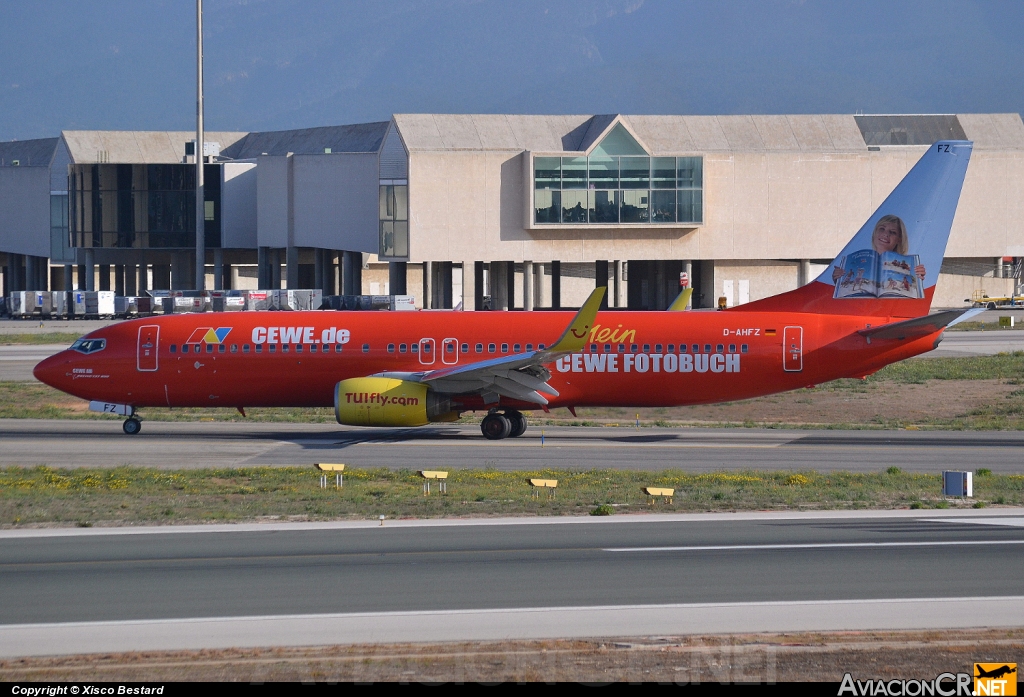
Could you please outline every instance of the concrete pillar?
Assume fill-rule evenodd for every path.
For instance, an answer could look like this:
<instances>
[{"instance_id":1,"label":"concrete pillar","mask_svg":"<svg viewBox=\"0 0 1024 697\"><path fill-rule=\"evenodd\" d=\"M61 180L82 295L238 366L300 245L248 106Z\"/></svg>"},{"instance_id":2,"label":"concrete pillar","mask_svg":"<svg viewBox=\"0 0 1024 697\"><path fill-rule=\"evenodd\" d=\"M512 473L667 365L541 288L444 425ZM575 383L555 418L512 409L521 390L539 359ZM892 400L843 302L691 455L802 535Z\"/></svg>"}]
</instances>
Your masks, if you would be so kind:
<instances>
[{"instance_id":1,"label":"concrete pillar","mask_svg":"<svg viewBox=\"0 0 1024 697\"><path fill-rule=\"evenodd\" d=\"M149 266L146 264L140 264L138 267L138 282L137 289L138 295L142 296L146 295L146 291L150 289L149 274Z\"/></svg>"},{"instance_id":2,"label":"concrete pillar","mask_svg":"<svg viewBox=\"0 0 1024 697\"><path fill-rule=\"evenodd\" d=\"M489 279L491 302L491 310L507 310L509 306L507 295L507 265L505 262L493 261L489 263Z\"/></svg>"},{"instance_id":3,"label":"concrete pillar","mask_svg":"<svg viewBox=\"0 0 1024 697\"><path fill-rule=\"evenodd\" d=\"M551 263L551 306L553 310L561 310L560 279L560 261L554 259Z\"/></svg>"},{"instance_id":4,"label":"concrete pillar","mask_svg":"<svg viewBox=\"0 0 1024 697\"><path fill-rule=\"evenodd\" d=\"M422 265L422 294L421 305L423 309L431 309L435 307L433 303L433 274L434 270L432 262L424 261Z\"/></svg>"},{"instance_id":5,"label":"concrete pillar","mask_svg":"<svg viewBox=\"0 0 1024 697\"><path fill-rule=\"evenodd\" d=\"M270 266L270 283L269 287L272 289L281 289L282 282L281 263L281 250L273 248L269 250Z\"/></svg>"},{"instance_id":6,"label":"concrete pillar","mask_svg":"<svg viewBox=\"0 0 1024 697\"><path fill-rule=\"evenodd\" d=\"M477 288L478 278L476 271L477 263L473 262L464 261L462 265L462 292L461 303L463 311L475 311L478 306L477 302L478 292Z\"/></svg>"},{"instance_id":7,"label":"concrete pillar","mask_svg":"<svg viewBox=\"0 0 1024 697\"><path fill-rule=\"evenodd\" d=\"M692 261L687 260L682 263L682 271L686 273L691 288L693 287L694 281L692 269ZM686 309L692 309L693 305L693 293L687 303Z\"/></svg>"},{"instance_id":8,"label":"concrete pillar","mask_svg":"<svg viewBox=\"0 0 1024 697\"><path fill-rule=\"evenodd\" d=\"M607 310L609 306L609 295L607 290L609 285L608 261L604 260L595 261L595 288L600 287L606 287L606 292L601 303L600 309Z\"/></svg>"},{"instance_id":9,"label":"concrete pillar","mask_svg":"<svg viewBox=\"0 0 1024 697\"><path fill-rule=\"evenodd\" d=\"M1002 257L995 257L995 272L994 274L996 278L1003 278L1007 277L1005 270L1004 262Z\"/></svg>"},{"instance_id":10,"label":"concrete pillar","mask_svg":"<svg viewBox=\"0 0 1024 697\"><path fill-rule=\"evenodd\" d=\"M613 262L614 286L614 306L618 309L626 307L626 302L625 266L623 260L617 260Z\"/></svg>"},{"instance_id":11,"label":"concrete pillar","mask_svg":"<svg viewBox=\"0 0 1024 697\"><path fill-rule=\"evenodd\" d=\"M220 282L220 289L225 290L230 290L235 288L235 278L234 269L232 264L222 264L221 273L219 274Z\"/></svg>"},{"instance_id":12,"label":"concrete pillar","mask_svg":"<svg viewBox=\"0 0 1024 697\"><path fill-rule=\"evenodd\" d=\"M264 246L259 246L257 252L257 263L258 267L257 276L257 286L261 289L265 289L270 287L270 279L271 275L269 266L270 262L268 252L268 248Z\"/></svg>"},{"instance_id":13,"label":"concrete pillar","mask_svg":"<svg viewBox=\"0 0 1024 697\"><path fill-rule=\"evenodd\" d=\"M85 254L85 276L84 289L88 291L95 291L95 273L94 250L90 248L87 248ZM83 284L80 278L80 286Z\"/></svg>"},{"instance_id":14,"label":"concrete pillar","mask_svg":"<svg viewBox=\"0 0 1024 697\"><path fill-rule=\"evenodd\" d=\"M346 295L362 295L362 282L361 278L362 266L362 252L356 252L346 251L344 254L344 261L343 278Z\"/></svg>"},{"instance_id":15,"label":"concrete pillar","mask_svg":"<svg viewBox=\"0 0 1024 697\"><path fill-rule=\"evenodd\" d=\"M454 308L453 285L453 262L447 261L435 263L435 276L434 281L436 301L439 308L450 309Z\"/></svg>"},{"instance_id":16,"label":"concrete pillar","mask_svg":"<svg viewBox=\"0 0 1024 697\"><path fill-rule=\"evenodd\" d=\"M533 280L534 288L534 308L547 308L549 305L546 289L544 267L544 263L534 263L534 276Z\"/></svg>"},{"instance_id":17,"label":"concrete pillar","mask_svg":"<svg viewBox=\"0 0 1024 697\"><path fill-rule=\"evenodd\" d=\"M125 290L126 286L125 277L125 265L114 265L114 285L115 295L120 296L126 295Z\"/></svg>"},{"instance_id":18,"label":"concrete pillar","mask_svg":"<svg viewBox=\"0 0 1024 697\"><path fill-rule=\"evenodd\" d=\"M213 253L213 290L223 290L224 288L223 277L224 279L223 249L219 248L214 248Z\"/></svg>"},{"instance_id":19,"label":"concrete pillar","mask_svg":"<svg viewBox=\"0 0 1024 697\"><path fill-rule=\"evenodd\" d=\"M106 264L100 264L98 267L98 273L99 277L98 290L103 291L110 291L110 265Z\"/></svg>"},{"instance_id":20,"label":"concrete pillar","mask_svg":"<svg viewBox=\"0 0 1024 697\"><path fill-rule=\"evenodd\" d=\"M33 291L38 290L37 285L37 274L35 257L31 255L24 255L24 273L25 277L24 290L29 291Z\"/></svg>"},{"instance_id":21,"label":"concrete pillar","mask_svg":"<svg viewBox=\"0 0 1024 697\"><path fill-rule=\"evenodd\" d=\"M811 268L809 259L799 259L798 276L798 287L806 285L811 281Z\"/></svg>"},{"instance_id":22,"label":"concrete pillar","mask_svg":"<svg viewBox=\"0 0 1024 697\"><path fill-rule=\"evenodd\" d=\"M286 277L287 288L291 289L295 289L299 288L299 248L296 246L290 246L285 249Z\"/></svg>"},{"instance_id":23,"label":"concrete pillar","mask_svg":"<svg viewBox=\"0 0 1024 697\"><path fill-rule=\"evenodd\" d=\"M389 295L407 295L407 262L389 262Z\"/></svg>"},{"instance_id":24,"label":"concrete pillar","mask_svg":"<svg viewBox=\"0 0 1024 697\"><path fill-rule=\"evenodd\" d=\"M137 265L133 264L129 264L124 267L124 294L127 296L137 296Z\"/></svg>"},{"instance_id":25,"label":"concrete pillar","mask_svg":"<svg viewBox=\"0 0 1024 697\"><path fill-rule=\"evenodd\" d=\"M533 261L524 261L523 280L523 307L524 311L534 311L534 292L535 288L534 269Z\"/></svg>"},{"instance_id":26,"label":"concrete pillar","mask_svg":"<svg viewBox=\"0 0 1024 697\"><path fill-rule=\"evenodd\" d=\"M324 275L323 271L324 263L324 250L318 248L314 248L314 280L313 287L322 290L324 283Z\"/></svg>"}]
</instances>

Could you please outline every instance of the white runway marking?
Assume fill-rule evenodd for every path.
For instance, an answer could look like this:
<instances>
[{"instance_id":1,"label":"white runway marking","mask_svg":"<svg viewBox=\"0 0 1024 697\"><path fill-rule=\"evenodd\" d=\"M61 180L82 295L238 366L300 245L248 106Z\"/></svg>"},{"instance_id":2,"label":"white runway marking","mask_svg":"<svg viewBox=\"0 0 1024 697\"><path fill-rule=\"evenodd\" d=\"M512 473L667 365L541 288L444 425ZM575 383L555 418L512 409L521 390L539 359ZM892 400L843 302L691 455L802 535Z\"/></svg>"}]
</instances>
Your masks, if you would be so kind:
<instances>
[{"instance_id":1,"label":"white runway marking","mask_svg":"<svg viewBox=\"0 0 1024 697\"><path fill-rule=\"evenodd\" d=\"M929 519L925 522L965 523L1001 526L1024 527L1024 517L1001 517L975 518L955 518Z\"/></svg>"},{"instance_id":2,"label":"white runway marking","mask_svg":"<svg viewBox=\"0 0 1024 697\"><path fill-rule=\"evenodd\" d=\"M897 630L960 627L1008 627L1024 625L1024 596L999 597L911 598L604 606L485 609L166 619L101 622L0 625L0 658L155 650L192 650L238 647L335 645L339 644L462 641L753 632Z\"/></svg>"},{"instance_id":3,"label":"white runway marking","mask_svg":"<svg viewBox=\"0 0 1024 697\"><path fill-rule=\"evenodd\" d=\"M1024 540L977 540L973 541L957 540L937 541L889 542L825 543L771 544L754 545L678 546L611 548L601 550L607 552L659 552L680 551L685 552L783 550L861 548L918 547L976 546L981 545L1017 545L1024 544Z\"/></svg>"}]
</instances>

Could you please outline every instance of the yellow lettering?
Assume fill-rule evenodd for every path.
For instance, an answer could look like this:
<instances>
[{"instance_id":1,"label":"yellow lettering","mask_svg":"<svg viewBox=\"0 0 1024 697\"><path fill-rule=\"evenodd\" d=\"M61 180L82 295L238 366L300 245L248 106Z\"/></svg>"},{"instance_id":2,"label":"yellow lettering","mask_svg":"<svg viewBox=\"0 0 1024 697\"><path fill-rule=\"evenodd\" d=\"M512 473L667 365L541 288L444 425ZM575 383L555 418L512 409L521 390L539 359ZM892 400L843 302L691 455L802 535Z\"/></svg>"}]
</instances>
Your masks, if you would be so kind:
<instances>
[{"instance_id":1,"label":"yellow lettering","mask_svg":"<svg viewBox=\"0 0 1024 697\"><path fill-rule=\"evenodd\" d=\"M591 331L590 336L590 342L594 342L599 330L602 325L596 324Z\"/></svg>"},{"instance_id":2,"label":"yellow lettering","mask_svg":"<svg viewBox=\"0 0 1024 697\"><path fill-rule=\"evenodd\" d=\"M615 340L621 343L631 343L635 341L635 330L629 330L623 332L621 336ZM628 341L626 340L628 336Z\"/></svg>"},{"instance_id":3,"label":"yellow lettering","mask_svg":"<svg viewBox=\"0 0 1024 697\"><path fill-rule=\"evenodd\" d=\"M603 328L597 337L597 341L603 342L608 341L613 333L613 330L607 328Z\"/></svg>"}]
</instances>

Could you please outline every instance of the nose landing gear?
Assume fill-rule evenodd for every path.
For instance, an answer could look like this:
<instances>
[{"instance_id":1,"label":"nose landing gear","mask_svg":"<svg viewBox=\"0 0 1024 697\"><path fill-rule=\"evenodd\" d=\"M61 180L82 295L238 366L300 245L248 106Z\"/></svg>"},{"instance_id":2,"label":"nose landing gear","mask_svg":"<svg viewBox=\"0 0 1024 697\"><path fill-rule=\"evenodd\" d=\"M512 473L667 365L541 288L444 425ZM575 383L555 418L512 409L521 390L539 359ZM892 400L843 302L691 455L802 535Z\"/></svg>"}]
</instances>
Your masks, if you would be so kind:
<instances>
[{"instance_id":1,"label":"nose landing gear","mask_svg":"<svg viewBox=\"0 0 1024 697\"><path fill-rule=\"evenodd\" d=\"M518 437L525 433L528 424L524 415L516 409L506 409L503 413L496 411L492 411L481 421L481 430L484 437L490 440L499 440L508 437Z\"/></svg>"},{"instance_id":2,"label":"nose landing gear","mask_svg":"<svg viewBox=\"0 0 1024 697\"><path fill-rule=\"evenodd\" d=\"M123 432L127 435L137 435L141 430L141 421L136 415L135 409L133 407L128 417L122 424Z\"/></svg>"}]
</instances>

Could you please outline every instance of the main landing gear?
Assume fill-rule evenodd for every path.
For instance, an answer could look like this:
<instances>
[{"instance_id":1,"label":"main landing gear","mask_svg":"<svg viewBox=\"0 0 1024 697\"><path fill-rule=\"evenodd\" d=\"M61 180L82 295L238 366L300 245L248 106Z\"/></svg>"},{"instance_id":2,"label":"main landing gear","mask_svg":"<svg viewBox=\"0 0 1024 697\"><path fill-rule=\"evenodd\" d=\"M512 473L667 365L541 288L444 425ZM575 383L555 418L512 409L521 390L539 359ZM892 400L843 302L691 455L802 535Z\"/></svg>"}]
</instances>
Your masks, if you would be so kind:
<instances>
[{"instance_id":1,"label":"main landing gear","mask_svg":"<svg viewBox=\"0 0 1024 697\"><path fill-rule=\"evenodd\" d=\"M498 440L508 437L518 437L525 433L527 426L527 420L521 412L513 409L507 409L502 413L495 410L490 412L482 421L481 430L485 438L492 440Z\"/></svg>"}]
</instances>

